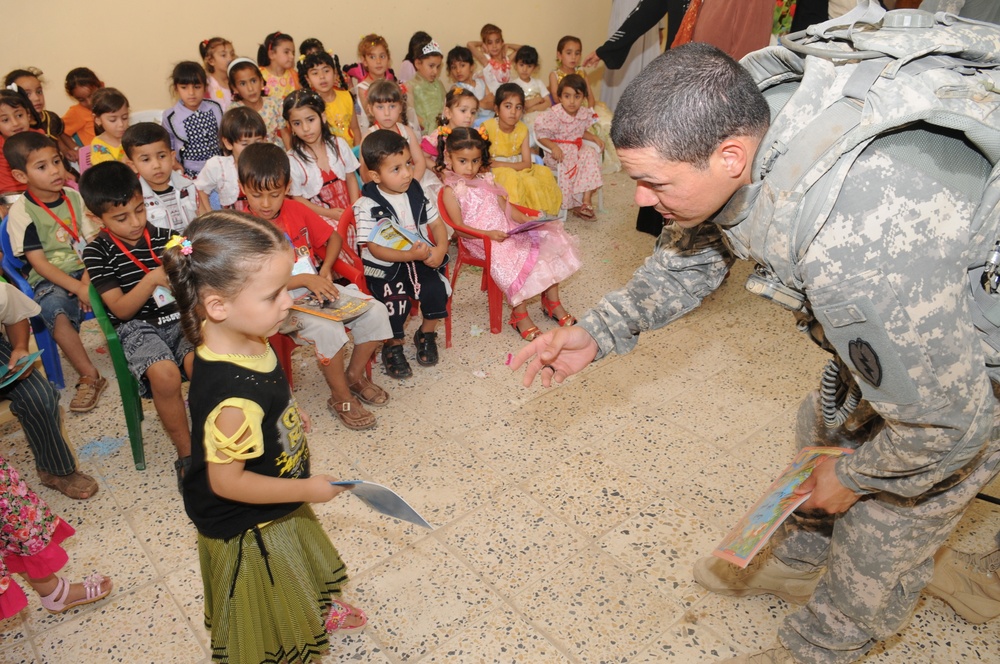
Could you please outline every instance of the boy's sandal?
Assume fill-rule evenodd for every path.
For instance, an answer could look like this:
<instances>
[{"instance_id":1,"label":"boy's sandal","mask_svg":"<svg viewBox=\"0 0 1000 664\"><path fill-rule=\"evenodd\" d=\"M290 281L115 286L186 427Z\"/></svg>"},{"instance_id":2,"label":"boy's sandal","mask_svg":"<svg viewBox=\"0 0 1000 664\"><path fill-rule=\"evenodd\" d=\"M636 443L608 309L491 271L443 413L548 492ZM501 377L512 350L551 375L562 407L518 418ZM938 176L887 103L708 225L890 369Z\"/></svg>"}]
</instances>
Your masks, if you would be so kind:
<instances>
[{"instance_id":1,"label":"boy's sandal","mask_svg":"<svg viewBox=\"0 0 1000 664\"><path fill-rule=\"evenodd\" d=\"M38 476L42 485L56 490L70 498L78 500L88 499L97 493L99 486L94 478L77 470L65 475L57 475L38 470Z\"/></svg>"},{"instance_id":2,"label":"boy's sandal","mask_svg":"<svg viewBox=\"0 0 1000 664\"><path fill-rule=\"evenodd\" d=\"M69 405L70 412L89 412L95 408L102 393L107 388L108 382L105 378L99 376L95 379L88 376L83 376L77 384L75 394Z\"/></svg>"},{"instance_id":3,"label":"boy's sandal","mask_svg":"<svg viewBox=\"0 0 1000 664\"><path fill-rule=\"evenodd\" d=\"M583 220L592 221L596 219L594 208L590 205L585 204L571 210L574 215L575 216Z\"/></svg>"},{"instance_id":4,"label":"boy's sandal","mask_svg":"<svg viewBox=\"0 0 1000 664\"><path fill-rule=\"evenodd\" d=\"M366 625L368 620L366 615L362 610L340 601L331 598L331 608L325 626L327 632L330 633L341 630L362 630ZM347 625L346 623L350 616L355 616L360 619L360 623L353 625Z\"/></svg>"},{"instance_id":5,"label":"boy's sandal","mask_svg":"<svg viewBox=\"0 0 1000 664\"><path fill-rule=\"evenodd\" d=\"M58 614L73 608L98 601L109 595L114 585L110 578L94 573L82 581L85 591L85 597L74 601L67 602L71 589L72 584L61 577L57 578L56 588L48 595L40 598L43 607L51 613Z\"/></svg>"},{"instance_id":6,"label":"boy's sandal","mask_svg":"<svg viewBox=\"0 0 1000 664\"><path fill-rule=\"evenodd\" d=\"M515 331L519 333L522 338L527 341L533 341L541 332L537 326L533 325L526 330L520 330L518 327L518 323L528 318L529 316L527 312L525 312L518 314L512 312L510 320L508 322Z\"/></svg>"},{"instance_id":7,"label":"boy's sandal","mask_svg":"<svg viewBox=\"0 0 1000 664\"><path fill-rule=\"evenodd\" d=\"M348 429L357 431L370 429L375 426L377 421L375 416L364 408L359 402L353 400L342 402L334 402L332 397L327 400L328 408L341 422Z\"/></svg>"},{"instance_id":8,"label":"boy's sandal","mask_svg":"<svg viewBox=\"0 0 1000 664\"><path fill-rule=\"evenodd\" d=\"M437 364L439 360L438 349L436 343L436 332L424 332L418 329L414 335L414 342L417 352L417 361L422 366L433 366Z\"/></svg>"},{"instance_id":9,"label":"boy's sandal","mask_svg":"<svg viewBox=\"0 0 1000 664\"><path fill-rule=\"evenodd\" d=\"M543 309L543 313L550 319L557 322L560 327L575 325L577 321L574 316L568 313L561 317L557 317L554 313L554 310L561 305L561 301L551 301L542 296L541 301Z\"/></svg>"},{"instance_id":10,"label":"boy's sandal","mask_svg":"<svg viewBox=\"0 0 1000 664\"><path fill-rule=\"evenodd\" d=\"M389 402L390 398L389 394L382 388L373 383L363 374L359 380L349 386L350 392L358 399L366 404L374 406L381 406L385 405Z\"/></svg>"},{"instance_id":11,"label":"boy's sandal","mask_svg":"<svg viewBox=\"0 0 1000 664\"><path fill-rule=\"evenodd\" d=\"M179 458L174 462L174 466L177 478L177 484L179 493L183 494L183 480L187 473L190 469L192 461L192 457L189 455L184 457Z\"/></svg>"},{"instance_id":12,"label":"boy's sandal","mask_svg":"<svg viewBox=\"0 0 1000 664\"><path fill-rule=\"evenodd\" d=\"M403 348L399 343L394 345L384 345L382 351L382 360L386 374L392 378L399 379L408 378L412 376L412 370L404 355Z\"/></svg>"}]
</instances>

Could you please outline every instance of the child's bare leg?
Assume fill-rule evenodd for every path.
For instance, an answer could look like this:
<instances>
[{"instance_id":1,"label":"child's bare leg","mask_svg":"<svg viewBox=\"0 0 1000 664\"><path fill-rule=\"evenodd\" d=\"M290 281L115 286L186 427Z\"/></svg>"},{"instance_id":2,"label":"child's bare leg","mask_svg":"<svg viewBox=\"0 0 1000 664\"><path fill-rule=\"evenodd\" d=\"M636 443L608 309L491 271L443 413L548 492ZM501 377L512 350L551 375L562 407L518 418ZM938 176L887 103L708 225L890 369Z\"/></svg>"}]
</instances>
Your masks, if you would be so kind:
<instances>
[{"instance_id":1,"label":"child's bare leg","mask_svg":"<svg viewBox=\"0 0 1000 664\"><path fill-rule=\"evenodd\" d=\"M330 389L334 402L344 402L349 401L353 398L349 388L349 384L344 369L344 357L345 351L342 346L333 357L327 362L317 358L320 369Z\"/></svg>"},{"instance_id":2,"label":"child's bare leg","mask_svg":"<svg viewBox=\"0 0 1000 664\"><path fill-rule=\"evenodd\" d=\"M344 368L344 347L342 346L328 362L318 359L321 371L331 391L331 399L327 406L347 428L354 430L368 429L375 425L376 419L351 392Z\"/></svg>"},{"instance_id":3,"label":"child's bare leg","mask_svg":"<svg viewBox=\"0 0 1000 664\"><path fill-rule=\"evenodd\" d=\"M577 323L576 318L571 315L561 303L559 297L559 284L555 284L546 289L542 294L542 303L543 309L550 319L560 322L560 326L573 325ZM557 303L553 307L552 303Z\"/></svg>"},{"instance_id":4,"label":"child's bare leg","mask_svg":"<svg viewBox=\"0 0 1000 664\"><path fill-rule=\"evenodd\" d=\"M420 329L423 333L435 332L440 319L435 319L431 320L423 319Z\"/></svg>"},{"instance_id":5,"label":"child's bare leg","mask_svg":"<svg viewBox=\"0 0 1000 664\"><path fill-rule=\"evenodd\" d=\"M592 201L593 195L595 190L589 190L583 194L583 205L592 206Z\"/></svg>"},{"instance_id":6,"label":"child's bare leg","mask_svg":"<svg viewBox=\"0 0 1000 664\"><path fill-rule=\"evenodd\" d=\"M173 361L164 360L152 364L147 370L145 374L150 383L155 407L165 431L175 446L179 459L191 455L191 443L186 410L181 390L181 372Z\"/></svg>"},{"instance_id":7,"label":"child's bare leg","mask_svg":"<svg viewBox=\"0 0 1000 664\"><path fill-rule=\"evenodd\" d=\"M522 303L512 308L512 313L511 320L517 322L513 323L518 331L522 333L529 330L534 327L537 327L528 314L527 304L522 302ZM523 315L523 317L518 321L517 319Z\"/></svg>"},{"instance_id":8,"label":"child's bare leg","mask_svg":"<svg viewBox=\"0 0 1000 664\"><path fill-rule=\"evenodd\" d=\"M82 343L81 337L66 315L61 314L56 317L53 332L53 336L57 344L66 356L70 363L81 377L85 376L96 379L99 377L99 372L90 359Z\"/></svg>"},{"instance_id":9,"label":"child's bare leg","mask_svg":"<svg viewBox=\"0 0 1000 664\"><path fill-rule=\"evenodd\" d=\"M377 341L370 341L361 344L355 345L354 350L346 370L346 379L349 385L353 385L364 375L367 364L369 360L378 348L381 342Z\"/></svg>"}]
</instances>

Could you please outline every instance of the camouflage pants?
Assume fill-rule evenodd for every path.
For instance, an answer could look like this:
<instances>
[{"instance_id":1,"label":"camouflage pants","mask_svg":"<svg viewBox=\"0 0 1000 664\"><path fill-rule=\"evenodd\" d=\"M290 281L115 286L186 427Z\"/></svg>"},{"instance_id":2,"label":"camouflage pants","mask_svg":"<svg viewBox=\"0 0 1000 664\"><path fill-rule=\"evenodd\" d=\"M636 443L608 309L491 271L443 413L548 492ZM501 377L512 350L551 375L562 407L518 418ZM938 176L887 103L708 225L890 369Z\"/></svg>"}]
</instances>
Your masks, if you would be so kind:
<instances>
[{"instance_id":1,"label":"camouflage pants","mask_svg":"<svg viewBox=\"0 0 1000 664\"><path fill-rule=\"evenodd\" d=\"M921 591L933 574L933 555L951 533L975 494L1000 471L1000 452L994 442L990 454L984 453L962 479L947 489L920 499L904 499L885 492L865 497L839 517L811 518L795 514L775 537L774 554L785 563L799 570L828 567L809 604L788 616L779 631L780 641L794 653L796 661L821 663L852 662L862 657L875 643L896 633L907 623ZM861 442L841 430L823 432L815 394L805 398L800 409L797 435L799 447L821 444L855 448ZM991 440L1000 442L1000 420L997 421Z\"/></svg>"}]
</instances>

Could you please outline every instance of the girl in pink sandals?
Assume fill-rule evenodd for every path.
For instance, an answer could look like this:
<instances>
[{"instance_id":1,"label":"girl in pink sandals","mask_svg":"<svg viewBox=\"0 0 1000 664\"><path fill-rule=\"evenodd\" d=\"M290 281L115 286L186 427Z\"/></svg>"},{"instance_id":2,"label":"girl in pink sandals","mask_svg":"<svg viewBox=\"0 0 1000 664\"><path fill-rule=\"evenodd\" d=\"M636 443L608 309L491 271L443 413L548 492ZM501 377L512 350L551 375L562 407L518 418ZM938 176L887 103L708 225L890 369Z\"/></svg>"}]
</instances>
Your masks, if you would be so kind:
<instances>
[{"instance_id":1,"label":"girl in pink sandals","mask_svg":"<svg viewBox=\"0 0 1000 664\"><path fill-rule=\"evenodd\" d=\"M272 222L241 213L221 210L201 215L186 228L187 238L175 236L163 252L163 263L181 314L181 328L196 349L189 399L192 425L192 463L183 480L184 507L196 527L205 601L205 620L215 661L236 663L291 662L302 664L319 660L330 647L329 631L361 629L368 621L364 612L339 599L347 577L346 567L308 503L330 501L347 487L331 484L332 477L310 473L310 455L306 435L311 429L309 418L298 407L280 364L267 340L282 326L292 302L287 289L296 255L285 233Z\"/></svg>"},{"instance_id":2,"label":"girl in pink sandals","mask_svg":"<svg viewBox=\"0 0 1000 664\"><path fill-rule=\"evenodd\" d=\"M559 302L559 284L578 270L581 265L576 239L565 232L560 221L549 221L537 228L523 232L514 232L517 227L531 219L508 203L506 191L495 183L491 174L481 174L489 165L489 140L485 130L459 127L442 127L439 142L438 170L447 166L441 197L446 217L458 233L478 239L467 240L470 250L485 256L482 236L492 241L490 274L506 296L513 309L509 324L528 342L541 333L528 316L526 300L540 294L544 314L562 326L575 324L576 320Z\"/></svg>"},{"instance_id":3,"label":"girl in pink sandals","mask_svg":"<svg viewBox=\"0 0 1000 664\"><path fill-rule=\"evenodd\" d=\"M52 613L58 613L103 599L112 591L112 580L99 574L93 574L80 583L71 583L55 574L68 562L68 555L59 544L75 533L74 529L59 517L51 513L48 505L31 490L20 477L18 472L0 455L0 619L10 618L27 606L27 597L11 574L19 573L39 596L43 607Z\"/></svg>"}]
</instances>

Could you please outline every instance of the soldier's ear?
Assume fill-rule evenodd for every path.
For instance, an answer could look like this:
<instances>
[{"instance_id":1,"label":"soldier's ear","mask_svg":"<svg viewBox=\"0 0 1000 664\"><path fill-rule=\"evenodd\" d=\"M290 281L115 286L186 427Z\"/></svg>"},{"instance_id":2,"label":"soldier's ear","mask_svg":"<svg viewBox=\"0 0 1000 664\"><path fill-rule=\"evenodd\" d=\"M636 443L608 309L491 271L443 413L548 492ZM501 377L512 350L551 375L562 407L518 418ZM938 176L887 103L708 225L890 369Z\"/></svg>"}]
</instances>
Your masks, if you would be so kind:
<instances>
[{"instance_id":1,"label":"soldier's ear","mask_svg":"<svg viewBox=\"0 0 1000 664\"><path fill-rule=\"evenodd\" d=\"M744 138L730 138L723 141L716 150L713 159L726 175L732 178L739 178L750 165L754 155Z\"/></svg>"}]
</instances>

